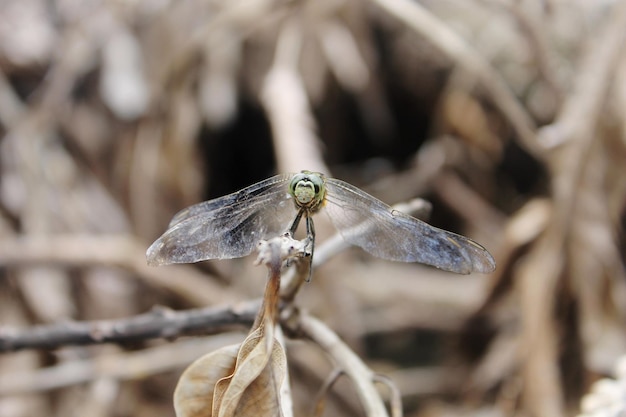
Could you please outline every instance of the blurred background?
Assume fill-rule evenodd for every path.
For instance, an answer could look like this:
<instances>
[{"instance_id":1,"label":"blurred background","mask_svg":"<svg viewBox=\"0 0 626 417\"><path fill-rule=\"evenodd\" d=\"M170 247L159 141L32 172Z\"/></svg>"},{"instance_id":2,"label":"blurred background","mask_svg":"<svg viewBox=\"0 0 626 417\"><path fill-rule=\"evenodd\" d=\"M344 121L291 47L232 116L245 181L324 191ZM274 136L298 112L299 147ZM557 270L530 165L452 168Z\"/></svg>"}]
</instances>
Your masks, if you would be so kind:
<instances>
[{"instance_id":1,"label":"blurred background","mask_svg":"<svg viewBox=\"0 0 626 417\"><path fill-rule=\"evenodd\" d=\"M582 396L597 379L624 376L618 360L626 351L624 249L626 186L626 49L626 1L505 0L435 1L367 0L3 0L0 9L0 335L45 324L130 317L159 305L178 310L260 298L267 273L249 258L173 268L145 266L145 248L165 230L172 214L188 205L229 193L280 172L315 170L348 181L390 204L421 197L433 203L430 223L473 238L490 250L499 265L493 275L458 276L418 265L379 261L354 248L329 260L300 291L297 303L324 321L373 368L396 381L408 416L560 416L577 414ZM0 354L0 416L173 416L171 393L182 370L201 354L244 339L245 327L210 336L139 342L124 346L102 345ZM318 348L304 341L289 341L287 348L297 415L309 415L313 397L333 367ZM364 415L348 382L340 380L331 395L326 415ZM322 216L316 216L319 244L334 232Z\"/></svg>"}]
</instances>

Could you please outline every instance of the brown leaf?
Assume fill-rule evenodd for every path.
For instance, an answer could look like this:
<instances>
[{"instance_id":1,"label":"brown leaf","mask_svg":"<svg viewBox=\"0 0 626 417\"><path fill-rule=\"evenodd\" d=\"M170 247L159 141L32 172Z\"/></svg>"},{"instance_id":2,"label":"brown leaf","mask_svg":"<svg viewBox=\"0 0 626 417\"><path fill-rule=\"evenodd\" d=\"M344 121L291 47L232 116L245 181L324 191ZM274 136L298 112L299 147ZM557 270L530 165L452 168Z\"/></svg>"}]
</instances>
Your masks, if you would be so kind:
<instances>
[{"instance_id":1,"label":"brown leaf","mask_svg":"<svg viewBox=\"0 0 626 417\"><path fill-rule=\"evenodd\" d=\"M218 382L215 392L215 397L217 397L219 386L229 384L221 398L221 402L214 400L214 415L219 417L282 416L280 392L281 386L286 374L286 357L283 349L279 342L275 340L271 349L262 353L258 350L252 351L250 360L246 360L242 367L237 369L231 378L225 378ZM258 364L261 360L257 355L265 355L265 364L254 378L251 377L259 370Z\"/></svg>"},{"instance_id":2,"label":"brown leaf","mask_svg":"<svg viewBox=\"0 0 626 417\"><path fill-rule=\"evenodd\" d=\"M212 404L216 383L226 376L231 375L235 368L237 356L240 345L237 344L224 347L216 351L206 354L191 364L185 371L179 380L174 395L174 406L177 417L210 417L212 412Z\"/></svg>"},{"instance_id":3,"label":"brown leaf","mask_svg":"<svg viewBox=\"0 0 626 417\"><path fill-rule=\"evenodd\" d=\"M273 342L273 335L264 333L265 326L261 326L250 333L246 339L242 344L237 357L237 364L235 370L232 375L225 377L218 381L215 388L213 406L213 415L220 416L227 416L234 415L238 402L246 389L261 373L267 364L270 356L271 342Z\"/></svg>"},{"instance_id":4,"label":"brown leaf","mask_svg":"<svg viewBox=\"0 0 626 417\"><path fill-rule=\"evenodd\" d=\"M273 336L273 329L268 332L264 331L267 326L261 326L252 332L241 345L228 346L204 356L196 361L184 372L179 381L174 394L174 405L177 417L280 416L281 414L280 389L286 375L286 356L282 346Z\"/></svg>"}]
</instances>

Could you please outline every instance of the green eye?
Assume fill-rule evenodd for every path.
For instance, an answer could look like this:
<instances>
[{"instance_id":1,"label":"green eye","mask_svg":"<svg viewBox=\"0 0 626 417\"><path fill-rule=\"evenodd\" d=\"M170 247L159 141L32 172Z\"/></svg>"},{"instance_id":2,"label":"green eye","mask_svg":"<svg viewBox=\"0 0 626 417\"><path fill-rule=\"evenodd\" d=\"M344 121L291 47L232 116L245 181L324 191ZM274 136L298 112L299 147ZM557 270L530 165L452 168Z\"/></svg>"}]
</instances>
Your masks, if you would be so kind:
<instances>
[{"instance_id":1,"label":"green eye","mask_svg":"<svg viewBox=\"0 0 626 417\"><path fill-rule=\"evenodd\" d=\"M307 177L304 174L300 173L295 175L294 176L291 181L289 186L290 194L294 194L296 190L296 188L301 181Z\"/></svg>"},{"instance_id":2,"label":"green eye","mask_svg":"<svg viewBox=\"0 0 626 417\"><path fill-rule=\"evenodd\" d=\"M289 186L290 193L294 199L296 206L313 211L317 210L321 207L325 197L324 177L318 173L304 171L294 176Z\"/></svg>"}]
</instances>

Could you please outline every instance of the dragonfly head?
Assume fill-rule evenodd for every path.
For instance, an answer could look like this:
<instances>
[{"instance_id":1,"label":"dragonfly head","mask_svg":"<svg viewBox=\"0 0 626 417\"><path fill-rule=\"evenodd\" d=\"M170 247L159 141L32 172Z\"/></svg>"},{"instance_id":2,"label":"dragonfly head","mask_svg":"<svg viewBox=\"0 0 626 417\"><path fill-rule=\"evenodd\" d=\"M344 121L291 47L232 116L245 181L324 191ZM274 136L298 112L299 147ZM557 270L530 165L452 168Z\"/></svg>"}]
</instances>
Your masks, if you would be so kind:
<instances>
[{"instance_id":1,"label":"dragonfly head","mask_svg":"<svg viewBox=\"0 0 626 417\"><path fill-rule=\"evenodd\" d=\"M290 184L289 189L290 194L292 195L297 206L311 211L315 211L322 207L326 194L325 180L323 174L309 171L302 171L301 173L295 174Z\"/></svg>"}]
</instances>

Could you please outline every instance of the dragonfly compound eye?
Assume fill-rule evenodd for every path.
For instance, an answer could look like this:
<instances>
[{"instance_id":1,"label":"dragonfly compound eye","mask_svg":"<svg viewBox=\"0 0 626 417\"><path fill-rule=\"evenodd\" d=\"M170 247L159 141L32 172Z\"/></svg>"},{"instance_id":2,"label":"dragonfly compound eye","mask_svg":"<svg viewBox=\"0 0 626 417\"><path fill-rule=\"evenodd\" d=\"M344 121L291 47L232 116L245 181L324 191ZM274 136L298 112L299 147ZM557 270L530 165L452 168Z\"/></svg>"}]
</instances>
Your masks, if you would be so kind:
<instances>
[{"instance_id":1,"label":"dragonfly compound eye","mask_svg":"<svg viewBox=\"0 0 626 417\"><path fill-rule=\"evenodd\" d=\"M307 205L315 199L316 194L313 183L312 183L305 178L297 183L295 187L294 194L298 202L303 205Z\"/></svg>"},{"instance_id":2,"label":"dragonfly compound eye","mask_svg":"<svg viewBox=\"0 0 626 417\"><path fill-rule=\"evenodd\" d=\"M307 210L314 211L319 208L324 199L325 195L324 181L320 174L306 171L295 175L290 184L290 192L294 198L297 205L302 208L306 208Z\"/></svg>"}]
</instances>

